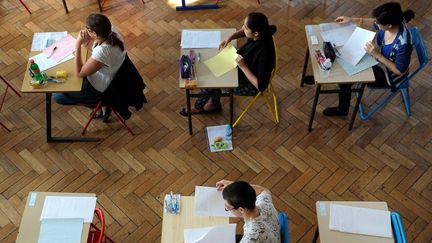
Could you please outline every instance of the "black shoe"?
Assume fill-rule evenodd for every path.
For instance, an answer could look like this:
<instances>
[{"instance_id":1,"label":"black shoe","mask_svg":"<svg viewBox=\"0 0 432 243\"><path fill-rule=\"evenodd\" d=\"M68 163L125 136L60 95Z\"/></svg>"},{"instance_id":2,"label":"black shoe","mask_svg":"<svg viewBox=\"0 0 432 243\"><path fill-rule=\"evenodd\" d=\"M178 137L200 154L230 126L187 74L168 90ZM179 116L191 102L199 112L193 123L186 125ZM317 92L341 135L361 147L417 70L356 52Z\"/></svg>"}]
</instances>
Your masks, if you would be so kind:
<instances>
[{"instance_id":1,"label":"black shoe","mask_svg":"<svg viewBox=\"0 0 432 243\"><path fill-rule=\"evenodd\" d=\"M304 77L302 81L304 84L313 85L315 84L314 76L308 75Z\"/></svg>"},{"instance_id":2,"label":"black shoe","mask_svg":"<svg viewBox=\"0 0 432 243\"><path fill-rule=\"evenodd\" d=\"M103 121L105 123L109 123L109 119L112 111L111 108L107 107L103 116L102 122Z\"/></svg>"},{"instance_id":3,"label":"black shoe","mask_svg":"<svg viewBox=\"0 0 432 243\"><path fill-rule=\"evenodd\" d=\"M323 110L323 114L326 116L344 116L348 115L348 109L344 110L342 110L338 107L329 107Z\"/></svg>"}]
</instances>

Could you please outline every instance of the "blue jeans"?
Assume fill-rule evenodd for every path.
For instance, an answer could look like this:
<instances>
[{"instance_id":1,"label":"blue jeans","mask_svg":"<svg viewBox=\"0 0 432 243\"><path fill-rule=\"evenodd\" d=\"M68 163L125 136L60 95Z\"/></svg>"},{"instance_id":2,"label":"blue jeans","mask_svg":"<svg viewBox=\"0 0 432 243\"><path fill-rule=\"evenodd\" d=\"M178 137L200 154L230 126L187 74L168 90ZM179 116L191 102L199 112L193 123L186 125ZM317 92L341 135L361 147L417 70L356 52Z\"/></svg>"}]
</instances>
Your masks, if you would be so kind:
<instances>
[{"instance_id":1,"label":"blue jeans","mask_svg":"<svg viewBox=\"0 0 432 243\"><path fill-rule=\"evenodd\" d=\"M54 93L53 96L54 100L58 103L62 105L79 105L94 106L100 101L102 93L98 91L91 85L87 79L88 78L84 78L82 88L80 92L66 93Z\"/></svg>"}]
</instances>

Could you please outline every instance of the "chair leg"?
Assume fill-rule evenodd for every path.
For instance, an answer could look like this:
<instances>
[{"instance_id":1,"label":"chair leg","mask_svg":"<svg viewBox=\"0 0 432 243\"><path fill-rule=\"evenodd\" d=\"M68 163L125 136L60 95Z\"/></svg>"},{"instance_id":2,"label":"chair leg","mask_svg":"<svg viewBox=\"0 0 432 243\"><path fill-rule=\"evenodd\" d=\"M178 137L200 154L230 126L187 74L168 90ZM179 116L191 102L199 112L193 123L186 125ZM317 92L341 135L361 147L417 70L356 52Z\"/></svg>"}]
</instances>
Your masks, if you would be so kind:
<instances>
[{"instance_id":1,"label":"chair leg","mask_svg":"<svg viewBox=\"0 0 432 243\"><path fill-rule=\"evenodd\" d=\"M6 124L5 126L1 121L0 124L3 128L5 128L8 132L12 132L11 131L7 126L6 128Z\"/></svg>"},{"instance_id":2,"label":"chair leg","mask_svg":"<svg viewBox=\"0 0 432 243\"><path fill-rule=\"evenodd\" d=\"M388 103L397 93L398 92L392 92L385 97L372 109L366 114L365 115L363 104L361 103L359 103L359 111L361 120L367 120L380 109ZM360 94L356 93L357 97Z\"/></svg>"},{"instance_id":3,"label":"chair leg","mask_svg":"<svg viewBox=\"0 0 432 243\"><path fill-rule=\"evenodd\" d=\"M134 133L133 132L126 123L124 119L113 109L111 108L114 113L123 125L129 132L133 137L134 135Z\"/></svg>"},{"instance_id":4,"label":"chair leg","mask_svg":"<svg viewBox=\"0 0 432 243\"><path fill-rule=\"evenodd\" d=\"M265 100L266 103L270 113L271 113L273 119L276 125L278 124L278 122L276 116L275 110L273 108L271 104L272 102L271 103L271 98L269 96L271 95L267 94L264 94Z\"/></svg>"},{"instance_id":5,"label":"chair leg","mask_svg":"<svg viewBox=\"0 0 432 243\"><path fill-rule=\"evenodd\" d=\"M91 116L90 118L84 127L81 134L84 135L88 127L96 115L96 113L102 109L102 102L99 102L96 107L93 111Z\"/></svg>"},{"instance_id":6,"label":"chair leg","mask_svg":"<svg viewBox=\"0 0 432 243\"><path fill-rule=\"evenodd\" d=\"M29 14L33 14L31 12L25 3L21 0L19 0L20 2L25 8Z\"/></svg>"},{"instance_id":7,"label":"chair leg","mask_svg":"<svg viewBox=\"0 0 432 243\"><path fill-rule=\"evenodd\" d=\"M260 6L260 3L261 5L260 0L257 0L257 2Z\"/></svg>"},{"instance_id":8,"label":"chair leg","mask_svg":"<svg viewBox=\"0 0 432 243\"><path fill-rule=\"evenodd\" d=\"M245 109L236 120L233 125L234 128L238 123L239 123L242 118L253 104L256 100L262 93L261 91L250 101Z\"/></svg>"},{"instance_id":9,"label":"chair leg","mask_svg":"<svg viewBox=\"0 0 432 243\"><path fill-rule=\"evenodd\" d=\"M279 122L279 116L278 111L277 98L272 85L270 84L269 83L271 94L273 97L274 108L275 118L276 124L280 123Z\"/></svg>"},{"instance_id":10,"label":"chair leg","mask_svg":"<svg viewBox=\"0 0 432 243\"><path fill-rule=\"evenodd\" d=\"M404 103L406 112L408 116L410 116L412 115L411 108L409 92L409 87L405 88L404 88L400 90Z\"/></svg>"}]
</instances>

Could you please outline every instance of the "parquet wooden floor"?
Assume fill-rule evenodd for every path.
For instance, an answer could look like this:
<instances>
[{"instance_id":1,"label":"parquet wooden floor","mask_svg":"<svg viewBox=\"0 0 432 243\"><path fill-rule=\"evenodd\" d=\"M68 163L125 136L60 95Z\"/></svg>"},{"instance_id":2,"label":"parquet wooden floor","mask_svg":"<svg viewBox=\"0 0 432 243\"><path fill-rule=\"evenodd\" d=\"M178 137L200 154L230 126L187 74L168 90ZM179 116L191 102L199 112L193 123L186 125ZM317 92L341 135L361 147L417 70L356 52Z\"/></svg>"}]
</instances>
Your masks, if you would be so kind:
<instances>
[{"instance_id":1,"label":"parquet wooden floor","mask_svg":"<svg viewBox=\"0 0 432 243\"><path fill-rule=\"evenodd\" d=\"M98 197L98 204L106 212L108 232L116 242L160 242L162 217L162 198L165 193L172 191L187 195L193 195L195 185L213 185L218 179L245 180L268 187L272 191L276 208L288 212L293 242L310 242L316 227L315 200L386 200L390 208L402 214L409 242L432 242L432 84L431 65L427 66L411 83L412 117L406 118L400 96L396 98L370 120L365 122L356 121L352 131L348 131L346 118L326 118L320 113L324 108L337 102L337 96L321 96L312 133L306 130L315 87L299 87L305 49L304 25L332 20L339 15L367 16L380 0L306 0L262 0L261 7L253 0L224 0L218 10L176 12L172 7L181 0L146 0L144 5L137 0L107 0L105 13L124 35L129 54L147 83L145 93L150 102L128 121L137 135L133 137L117 122L106 124L94 121L87 135L104 137L101 143L47 144L45 138L45 111L43 95L25 94L19 99L10 94L0 116L0 120L13 129L10 133L0 128L0 242L13 242L16 238L28 191L41 191L94 192ZM229 115L226 100L222 114L194 117L194 136L188 134L186 119L178 114L179 107L185 103L184 93L178 88L178 58L181 28L241 27L244 17L251 11L263 11L278 28L276 36L279 48L280 68L274 81L279 99L281 125L274 125L262 103L249 113L235 131L234 152L208 153L204 129L206 125L227 123ZM0 73L20 89L30 48L33 32L66 30L76 32L83 27L85 18L89 13L98 11L97 2L88 0L67 0L71 13L65 14L61 1L47 0L25 0L33 14L29 15L18 1L1 0L0 5ZM53 106L53 130L55 134L78 135L89 114L86 108ZM401 1L404 8L412 8L418 14L411 24L420 27L431 56L432 9L430 0ZM244 104L242 100L236 99L236 115ZM379 94L367 93L366 98L376 98Z\"/></svg>"}]
</instances>

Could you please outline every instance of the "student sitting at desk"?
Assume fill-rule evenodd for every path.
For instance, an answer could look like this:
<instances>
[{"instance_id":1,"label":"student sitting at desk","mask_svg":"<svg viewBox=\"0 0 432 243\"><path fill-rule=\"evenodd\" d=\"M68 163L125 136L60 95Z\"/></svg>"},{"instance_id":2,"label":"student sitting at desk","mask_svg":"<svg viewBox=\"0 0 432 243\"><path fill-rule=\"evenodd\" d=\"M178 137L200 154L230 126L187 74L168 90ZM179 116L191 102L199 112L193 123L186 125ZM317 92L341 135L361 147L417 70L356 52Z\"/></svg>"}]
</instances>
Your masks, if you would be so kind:
<instances>
[{"instance_id":1,"label":"student sitting at desk","mask_svg":"<svg viewBox=\"0 0 432 243\"><path fill-rule=\"evenodd\" d=\"M369 85L374 86L380 86L387 85L393 88L396 82L407 75L411 57L412 47L411 35L406 25L414 16L414 12L410 10L403 12L399 3L394 2L390 2L381 5L374 9L372 13L374 18L352 18L344 16L336 18L336 22L341 23L346 23L356 21L360 25L364 24L373 27L378 30L377 39L378 48L372 42L366 43L365 50L376 59L380 63L372 67L375 76L376 82ZM339 88L348 92L339 93L339 105L336 107L328 107L323 112L324 115L329 116L348 115L351 97L351 84L342 84Z\"/></svg>"},{"instance_id":2,"label":"student sitting at desk","mask_svg":"<svg viewBox=\"0 0 432 243\"><path fill-rule=\"evenodd\" d=\"M245 19L242 28L221 42L219 49L225 48L232 40L245 37L249 40L236 52L239 54L236 60L239 68L238 73L239 86L234 90L234 94L244 96L251 96L256 95L259 91L263 91L268 87L270 80L272 71L275 66L275 52L272 35L278 30L275 25L269 25L267 17L263 14L254 12L249 14ZM210 98L206 97L199 98L191 110L191 114L205 113L217 111L221 109L220 99L219 95L222 90L207 90L203 89L201 93L214 93L215 95ZM184 116L188 116L186 108L182 108L180 114Z\"/></svg>"},{"instance_id":3,"label":"student sitting at desk","mask_svg":"<svg viewBox=\"0 0 432 243\"><path fill-rule=\"evenodd\" d=\"M105 15L93 13L87 17L85 29L80 31L76 41L75 50L76 76L84 78L82 89L79 93L58 93L54 94L54 99L57 103L65 105L82 105L95 106L99 101L102 93L106 90L125 59L126 51L122 40L118 32L113 28L109 19ZM91 57L83 64L81 54L81 47L93 44ZM110 110L105 113L104 121L109 117ZM103 114L97 114L97 118L101 118Z\"/></svg>"},{"instance_id":4,"label":"student sitting at desk","mask_svg":"<svg viewBox=\"0 0 432 243\"><path fill-rule=\"evenodd\" d=\"M240 243L280 243L280 228L277 216L277 212L272 202L270 191L264 187L253 185L243 181L238 181L234 182L226 180L222 180L216 183L217 190L222 190L222 194L225 201L225 210L232 212L235 216L243 218L245 222L243 229L244 231Z\"/></svg>"}]
</instances>

